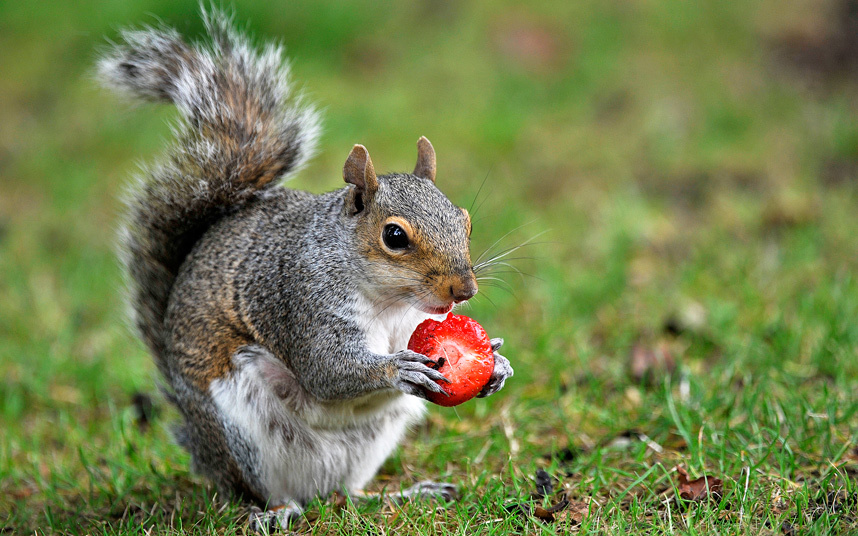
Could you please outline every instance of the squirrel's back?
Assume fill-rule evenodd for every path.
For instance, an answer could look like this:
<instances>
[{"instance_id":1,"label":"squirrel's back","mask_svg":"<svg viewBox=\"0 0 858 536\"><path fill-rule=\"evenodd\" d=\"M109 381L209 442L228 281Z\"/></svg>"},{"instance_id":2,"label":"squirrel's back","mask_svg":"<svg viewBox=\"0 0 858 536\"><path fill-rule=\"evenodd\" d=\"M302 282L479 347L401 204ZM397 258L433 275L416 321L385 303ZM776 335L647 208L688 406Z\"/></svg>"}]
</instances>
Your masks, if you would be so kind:
<instances>
[{"instance_id":1,"label":"squirrel's back","mask_svg":"<svg viewBox=\"0 0 858 536\"><path fill-rule=\"evenodd\" d=\"M213 380L224 377L233 367L233 355L242 346L255 344L289 350L277 355L287 360L292 351L300 351L301 342L293 337L305 331L297 328L303 318L318 319L332 313L333 304L343 304L351 286L348 270L350 239L337 217L324 217L325 213L342 211L342 191L319 195L298 190L278 188L242 205L240 209L223 217L209 228L186 258L175 279L164 316L167 360L201 391L206 391ZM319 252L319 235L337 238L325 244L323 253ZM168 351L179 346L183 351ZM324 273L334 269L336 274ZM338 291L338 296L327 296Z\"/></svg>"},{"instance_id":2,"label":"squirrel's back","mask_svg":"<svg viewBox=\"0 0 858 536\"><path fill-rule=\"evenodd\" d=\"M173 102L180 111L175 143L161 163L146 170L145 177L128 196L128 214L123 229L124 262L130 277L130 290L136 325L163 373L170 377L166 357L164 320L170 295L181 265L202 235L218 220L256 198L260 191L273 187L282 177L300 167L312 154L319 129L317 115L292 94L288 79L288 68L279 46L269 45L258 52L230 29L228 17L216 13L204 19L212 41L205 45L189 45L172 29L153 29L123 32L124 44L114 46L99 62L99 74L106 85L142 99Z\"/></svg>"}]
</instances>

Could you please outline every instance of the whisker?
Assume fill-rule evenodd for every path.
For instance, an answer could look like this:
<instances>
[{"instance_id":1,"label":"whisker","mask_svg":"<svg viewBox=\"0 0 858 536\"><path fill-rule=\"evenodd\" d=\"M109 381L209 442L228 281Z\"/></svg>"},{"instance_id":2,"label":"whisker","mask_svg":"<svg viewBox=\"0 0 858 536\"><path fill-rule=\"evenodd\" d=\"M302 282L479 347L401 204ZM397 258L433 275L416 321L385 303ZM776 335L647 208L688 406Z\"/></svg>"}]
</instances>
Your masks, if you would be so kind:
<instances>
[{"instance_id":1,"label":"whisker","mask_svg":"<svg viewBox=\"0 0 858 536\"><path fill-rule=\"evenodd\" d=\"M492 265L488 270L479 272L482 274L477 276L477 280L480 281L480 278L490 275L505 274L513 274L517 275L522 278L523 281L525 277L534 279L538 281L545 281L545 279L536 275L532 273L516 269L508 270L495 269Z\"/></svg>"},{"instance_id":2,"label":"whisker","mask_svg":"<svg viewBox=\"0 0 858 536\"><path fill-rule=\"evenodd\" d=\"M525 276L539 280L541 280L541 278L529 272L524 271L515 266L505 262L499 262L499 263L488 265L481 268L479 272L477 272L478 277L484 274L488 275L503 274L515 274L524 279ZM524 259L528 260L532 260L532 257L521 257L510 260L520 260Z\"/></svg>"},{"instance_id":3,"label":"whisker","mask_svg":"<svg viewBox=\"0 0 858 536\"><path fill-rule=\"evenodd\" d=\"M484 299L488 301L496 310L498 309L497 305L491 298L484 294L479 294L479 293L473 297L472 300L475 299Z\"/></svg>"},{"instance_id":4,"label":"whisker","mask_svg":"<svg viewBox=\"0 0 858 536\"><path fill-rule=\"evenodd\" d=\"M483 251L483 252L476 260L474 264L478 264L483 258L487 254L496 246L503 240L509 236L513 233L530 224L536 220L533 220L517 227L509 231L496 240L493 244Z\"/></svg>"},{"instance_id":5,"label":"whisker","mask_svg":"<svg viewBox=\"0 0 858 536\"><path fill-rule=\"evenodd\" d=\"M476 261L474 268L475 271L482 268L510 255L516 251L528 245L535 245L533 241L540 236L546 233L548 231L542 231L518 245L506 249L487 260L480 262L482 256Z\"/></svg>"},{"instance_id":6,"label":"whisker","mask_svg":"<svg viewBox=\"0 0 858 536\"><path fill-rule=\"evenodd\" d=\"M409 305L407 309L403 313L400 317L397 323L397 328L400 328L402 325L402 323L408 315L416 306L418 302L414 300L409 300Z\"/></svg>"},{"instance_id":7,"label":"whisker","mask_svg":"<svg viewBox=\"0 0 858 536\"><path fill-rule=\"evenodd\" d=\"M472 306L469 299L468 301L462 302L459 303L454 305L454 309L458 309L461 308L466 309L470 309L473 307Z\"/></svg>"},{"instance_id":8,"label":"whisker","mask_svg":"<svg viewBox=\"0 0 858 536\"><path fill-rule=\"evenodd\" d=\"M480 267L480 271L487 270L487 269L492 270L488 273L515 273L519 275L523 275L523 272L518 268L508 262L504 261L499 261L489 264L485 264ZM494 269L498 267L506 267L506 270ZM510 260L516 260L515 258Z\"/></svg>"},{"instance_id":9,"label":"whisker","mask_svg":"<svg viewBox=\"0 0 858 536\"><path fill-rule=\"evenodd\" d=\"M398 294L388 297L383 297L379 300L372 303L371 307L376 307L377 305L384 304L386 300L390 300L382 309L378 310L368 323L372 323L376 321L382 314L392 307L400 302L404 301L408 296L407 294Z\"/></svg>"},{"instance_id":10,"label":"whisker","mask_svg":"<svg viewBox=\"0 0 858 536\"><path fill-rule=\"evenodd\" d=\"M502 282L508 285L507 281L499 277L491 276L484 276L479 278L476 280L480 283L486 282L487 283L494 281L495 282Z\"/></svg>"},{"instance_id":11,"label":"whisker","mask_svg":"<svg viewBox=\"0 0 858 536\"><path fill-rule=\"evenodd\" d=\"M510 253L520 248L530 244L535 244L534 240L548 232L545 230L536 234L517 245L509 247L502 251L497 253L492 259L500 257ZM511 233L507 233L500 239L503 239Z\"/></svg>"},{"instance_id":12,"label":"whisker","mask_svg":"<svg viewBox=\"0 0 858 536\"><path fill-rule=\"evenodd\" d=\"M496 288L505 292L512 296L516 296L515 295L514 289L508 288L506 286L495 283L486 283L485 286L491 288Z\"/></svg>"},{"instance_id":13,"label":"whisker","mask_svg":"<svg viewBox=\"0 0 858 536\"><path fill-rule=\"evenodd\" d=\"M488 195L481 201L479 206L474 210L474 206L486 182L491 170L488 170L476 194L473 199L468 211L471 215L473 217L483 204L488 197Z\"/></svg>"}]
</instances>

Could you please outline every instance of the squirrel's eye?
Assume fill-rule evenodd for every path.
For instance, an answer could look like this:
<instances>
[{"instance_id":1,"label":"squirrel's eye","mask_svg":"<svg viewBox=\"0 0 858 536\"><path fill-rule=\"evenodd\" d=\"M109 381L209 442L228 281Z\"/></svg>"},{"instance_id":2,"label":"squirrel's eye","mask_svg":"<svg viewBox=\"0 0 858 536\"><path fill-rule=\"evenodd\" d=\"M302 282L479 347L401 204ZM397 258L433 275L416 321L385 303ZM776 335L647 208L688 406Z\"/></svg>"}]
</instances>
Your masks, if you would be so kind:
<instances>
[{"instance_id":1,"label":"squirrel's eye","mask_svg":"<svg viewBox=\"0 0 858 536\"><path fill-rule=\"evenodd\" d=\"M407 248L409 245L409 241L407 233L399 226L395 224L386 224L383 230L382 237L385 245L392 250L399 250Z\"/></svg>"}]
</instances>

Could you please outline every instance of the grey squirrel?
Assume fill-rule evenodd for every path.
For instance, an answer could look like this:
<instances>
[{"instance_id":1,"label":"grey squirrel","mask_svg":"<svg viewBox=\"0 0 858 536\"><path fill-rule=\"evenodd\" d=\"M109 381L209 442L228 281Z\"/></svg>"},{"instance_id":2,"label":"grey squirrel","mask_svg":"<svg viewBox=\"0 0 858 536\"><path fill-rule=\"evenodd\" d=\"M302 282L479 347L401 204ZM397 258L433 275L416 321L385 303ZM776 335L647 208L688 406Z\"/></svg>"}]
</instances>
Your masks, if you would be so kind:
<instances>
[{"instance_id":1,"label":"grey squirrel","mask_svg":"<svg viewBox=\"0 0 858 536\"><path fill-rule=\"evenodd\" d=\"M174 30L162 28L123 32L124 43L111 46L98 63L100 77L107 86L149 100L174 102L181 114L176 140L163 162L147 169L129 198L122 239L136 325L166 382L165 392L184 417L175 437L192 455L192 467L213 481L221 492L268 507L254 513L253 522L288 524L313 497L337 490L358 493L424 411L424 390L439 391L436 380L445 380L427 357L405 349L411 332L423 319L444 314L475 295L478 285L469 254L471 222L467 211L454 205L435 185L435 151L427 139L420 138L415 172L377 176L366 148L355 144L343 167L344 188L320 195L281 187L280 180L303 165L313 151L319 130L317 114L292 94L281 48L272 44L255 51L222 14L204 14L211 43L190 46ZM496 366L482 397L498 391L513 372L508 360L497 353L503 340L492 339ZM422 482L403 492L402 497L456 494L453 485Z\"/></svg>"}]
</instances>

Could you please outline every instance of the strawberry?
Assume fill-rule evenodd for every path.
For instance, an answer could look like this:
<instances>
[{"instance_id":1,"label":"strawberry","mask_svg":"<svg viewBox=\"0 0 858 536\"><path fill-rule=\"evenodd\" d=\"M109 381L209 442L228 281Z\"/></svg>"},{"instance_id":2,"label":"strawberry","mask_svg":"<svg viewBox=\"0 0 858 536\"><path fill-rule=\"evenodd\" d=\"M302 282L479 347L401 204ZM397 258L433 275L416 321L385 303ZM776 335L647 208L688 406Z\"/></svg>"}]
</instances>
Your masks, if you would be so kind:
<instances>
[{"instance_id":1,"label":"strawberry","mask_svg":"<svg viewBox=\"0 0 858 536\"><path fill-rule=\"evenodd\" d=\"M434 403L448 407L460 404L476 396L489 381L494 367L494 358L489 338L482 326L471 318L450 313L443 322L428 319L418 325L409 340L408 349L433 359L437 363L433 367L444 375L451 382L436 381L446 394L427 392L427 398Z\"/></svg>"}]
</instances>

